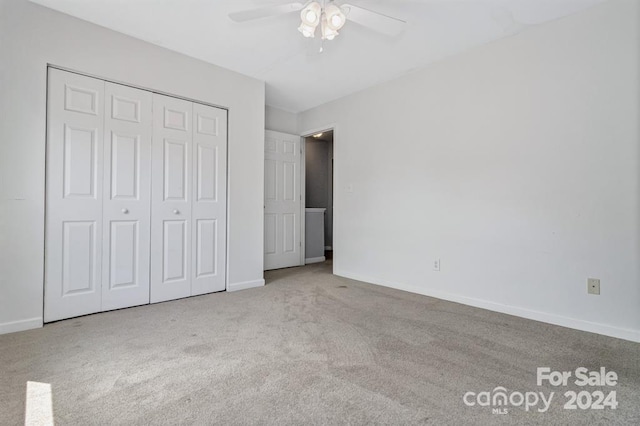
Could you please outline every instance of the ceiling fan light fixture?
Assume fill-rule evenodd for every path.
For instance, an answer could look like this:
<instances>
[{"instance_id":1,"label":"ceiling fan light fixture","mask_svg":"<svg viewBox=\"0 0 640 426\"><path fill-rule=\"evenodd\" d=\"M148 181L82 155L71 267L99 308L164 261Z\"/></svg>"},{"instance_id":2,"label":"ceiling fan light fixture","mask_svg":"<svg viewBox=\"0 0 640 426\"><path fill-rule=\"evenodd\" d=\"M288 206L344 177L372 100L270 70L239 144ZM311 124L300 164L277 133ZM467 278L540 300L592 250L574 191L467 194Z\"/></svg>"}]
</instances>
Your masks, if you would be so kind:
<instances>
[{"instance_id":1,"label":"ceiling fan light fixture","mask_svg":"<svg viewBox=\"0 0 640 426\"><path fill-rule=\"evenodd\" d=\"M341 29L344 25L346 21L346 17L342 10L335 3L331 2L325 9L327 24L332 30L337 31Z\"/></svg>"},{"instance_id":2,"label":"ceiling fan light fixture","mask_svg":"<svg viewBox=\"0 0 640 426\"><path fill-rule=\"evenodd\" d=\"M338 31L334 29L332 29L328 22L327 16L323 13L322 17L321 26L322 39L331 41L332 40L338 35L339 35Z\"/></svg>"},{"instance_id":3,"label":"ceiling fan light fixture","mask_svg":"<svg viewBox=\"0 0 640 426\"><path fill-rule=\"evenodd\" d=\"M316 27L308 25L303 22L298 28L298 31L302 33L302 35L306 38L314 38L315 36L315 31Z\"/></svg>"},{"instance_id":4,"label":"ceiling fan light fixture","mask_svg":"<svg viewBox=\"0 0 640 426\"><path fill-rule=\"evenodd\" d=\"M321 7L319 3L314 1L309 4L304 8L302 9L301 14L301 19L303 23L307 25L315 28L318 24L320 20L321 14Z\"/></svg>"}]
</instances>

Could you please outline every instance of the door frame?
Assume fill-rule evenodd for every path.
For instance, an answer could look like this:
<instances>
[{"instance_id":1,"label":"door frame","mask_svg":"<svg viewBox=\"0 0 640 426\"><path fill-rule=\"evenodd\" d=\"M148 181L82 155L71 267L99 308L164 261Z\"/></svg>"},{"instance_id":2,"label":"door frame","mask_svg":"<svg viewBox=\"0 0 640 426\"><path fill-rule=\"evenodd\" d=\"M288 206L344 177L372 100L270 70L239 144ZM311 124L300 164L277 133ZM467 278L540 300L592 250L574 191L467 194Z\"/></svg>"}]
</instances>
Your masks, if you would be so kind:
<instances>
[{"instance_id":1,"label":"door frame","mask_svg":"<svg viewBox=\"0 0 640 426\"><path fill-rule=\"evenodd\" d=\"M335 177L336 173L335 153L336 153L335 145L338 126L337 123L331 123L326 125L305 130L301 132L301 168L300 166L301 174L300 179L302 203L301 204L301 236L302 240L301 261L301 265L305 265L305 253L306 213L306 138L311 137L315 134L322 132L333 131L333 156L334 160L332 170L333 174L332 185L333 185L332 192L332 205L333 211L331 216L332 218L331 226L332 232L332 250L335 254L335 195L336 181Z\"/></svg>"},{"instance_id":2,"label":"door frame","mask_svg":"<svg viewBox=\"0 0 640 426\"><path fill-rule=\"evenodd\" d=\"M216 108L226 110L227 114L226 124L227 128L227 135L226 139L227 151L225 160L227 164L226 171L226 197L225 201L226 227L225 246L226 256L224 268L225 268L225 291L229 291L229 283L230 246L229 242L230 226L230 204L229 200L230 196L230 165L229 158L230 154L229 145L229 124L231 111L230 107L214 104L183 96L125 82L99 75L93 74L54 64L48 62L46 65L46 94L45 98L47 103L45 107L46 115L45 123L47 130L49 123L48 111L49 91L49 69L55 69L71 73L86 77L93 78L120 85L149 92ZM44 304L46 288L46 276L47 266L46 249L42 253L44 259L43 266L43 303L42 310L44 319ZM45 172L45 197L44 222L43 227L45 240L47 233L46 227L47 217L47 202L46 197L48 184ZM46 158L49 147L48 131L45 134L45 168L47 167ZM46 240L43 247L46 248Z\"/></svg>"}]
</instances>

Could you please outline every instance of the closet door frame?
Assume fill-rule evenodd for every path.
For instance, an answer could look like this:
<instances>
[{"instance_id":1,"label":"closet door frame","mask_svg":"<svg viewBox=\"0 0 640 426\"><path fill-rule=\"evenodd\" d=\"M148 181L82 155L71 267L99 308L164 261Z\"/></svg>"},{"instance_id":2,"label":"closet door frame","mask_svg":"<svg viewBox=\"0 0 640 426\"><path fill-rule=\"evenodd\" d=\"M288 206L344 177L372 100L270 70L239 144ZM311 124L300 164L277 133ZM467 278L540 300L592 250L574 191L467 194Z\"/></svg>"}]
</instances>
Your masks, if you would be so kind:
<instances>
[{"instance_id":1,"label":"closet door frame","mask_svg":"<svg viewBox=\"0 0 640 426\"><path fill-rule=\"evenodd\" d=\"M229 189L230 185L229 146L229 117L231 113L231 109L225 106L199 100L179 95L173 93L165 92L113 79L99 75L88 73L55 64L47 63L47 75L53 70L57 70L95 79L102 80L105 84L110 83L124 86L149 92L153 94L165 96L223 110L226 112L226 123L224 123L227 130L225 136L226 156L222 160L226 163L225 178L225 222L226 220L224 245L225 249L225 260L224 265L219 265L224 271L225 290L229 290L229 220ZM47 271L49 267L48 263L52 260L47 258L47 251L45 250L43 255L44 257L45 273L43 285L43 291L45 298L45 306L43 306L43 313L46 313ZM49 241L47 230L49 213L46 208L48 200L45 200L45 249ZM46 149L47 167L49 163L50 137L47 130L45 144ZM49 91L49 78L47 78L47 99ZM47 129L49 126L49 118L47 115ZM49 197L45 188L45 198ZM44 186L46 187L51 183L47 181ZM46 316L42 315L45 319L45 323L53 320L47 321ZM90 312L78 314L83 315Z\"/></svg>"}]
</instances>

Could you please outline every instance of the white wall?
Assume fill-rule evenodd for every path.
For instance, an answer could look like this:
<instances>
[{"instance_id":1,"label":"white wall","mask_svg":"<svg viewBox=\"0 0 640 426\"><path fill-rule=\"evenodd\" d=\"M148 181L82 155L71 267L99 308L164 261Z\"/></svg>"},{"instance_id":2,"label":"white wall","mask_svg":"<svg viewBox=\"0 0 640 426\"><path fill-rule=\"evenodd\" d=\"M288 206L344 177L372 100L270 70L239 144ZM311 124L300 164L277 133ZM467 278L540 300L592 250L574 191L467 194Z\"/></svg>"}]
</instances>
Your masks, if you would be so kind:
<instances>
[{"instance_id":1,"label":"white wall","mask_svg":"<svg viewBox=\"0 0 640 426\"><path fill-rule=\"evenodd\" d=\"M299 125L301 132L335 123L335 191L334 272L340 275L585 330L640 341L640 205L639 8L637 0L617 0L441 61L430 68L302 113ZM601 278L601 296L586 295L586 277ZM432 271L432 260L441 258L441 272Z\"/></svg>"},{"instance_id":2,"label":"white wall","mask_svg":"<svg viewBox=\"0 0 640 426\"><path fill-rule=\"evenodd\" d=\"M42 322L43 293L46 95L46 71L48 63L113 80L223 106L229 108L229 256L228 283L230 290L263 284L263 154L264 132L264 83L259 81L140 41L22 0L0 0L0 288L0 333L40 326Z\"/></svg>"},{"instance_id":3,"label":"white wall","mask_svg":"<svg viewBox=\"0 0 640 426\"><path fill-rule=\"evenodd\" d=\"M266 129L291 134L298 135L297 122L298 118L297 114L293 113L269 106L265 106L265 123Z\"/></svg>"}]
</instances>

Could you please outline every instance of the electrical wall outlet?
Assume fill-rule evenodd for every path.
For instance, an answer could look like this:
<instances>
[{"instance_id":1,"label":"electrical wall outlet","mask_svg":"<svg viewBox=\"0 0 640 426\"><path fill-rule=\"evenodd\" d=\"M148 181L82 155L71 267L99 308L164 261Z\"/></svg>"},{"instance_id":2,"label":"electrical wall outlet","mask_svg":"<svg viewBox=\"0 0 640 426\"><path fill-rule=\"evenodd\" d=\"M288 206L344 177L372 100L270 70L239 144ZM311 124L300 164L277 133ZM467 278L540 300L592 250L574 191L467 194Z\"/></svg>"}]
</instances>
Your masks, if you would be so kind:
<instances>
[{"instance_id":1,"label":"electrical wall outlet","mask_svg":"<svg viewBox=\"0 0 640 426\"><path fill-rule=\"evenodd\" d=\"M588 278L587 281L587 286L588 294L599 295L600 295L600 279L592 278Z\"/></svg>"},{"instance_id":2,"label":"electrical wall outlet","mask_svg":"<svg viewBox=\"0 0 640 426\"><path fill-rule=\"evenodd\" d=\"M440 271L440 259L434 259L433 264L433 270L436 271Z\"/></svg>"}]
</instances>

